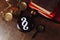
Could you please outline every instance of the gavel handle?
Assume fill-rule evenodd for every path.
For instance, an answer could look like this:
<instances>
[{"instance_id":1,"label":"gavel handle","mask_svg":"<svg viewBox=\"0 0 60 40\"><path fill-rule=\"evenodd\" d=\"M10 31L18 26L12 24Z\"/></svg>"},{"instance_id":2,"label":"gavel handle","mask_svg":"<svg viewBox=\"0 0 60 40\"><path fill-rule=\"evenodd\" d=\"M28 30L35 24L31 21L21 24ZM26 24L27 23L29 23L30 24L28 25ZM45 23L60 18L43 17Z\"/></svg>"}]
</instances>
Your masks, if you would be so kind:
<instances>
[{"instance_id":1,"label":"gavel handle","mask_svg":"<svg viewBox=\"0 0 60 40\"><path fill-rule=\"evenodd\" d=\"M39 6L32 2L30 2L29 5L29 7L36 10L42 15L50 19L52 19L55 15L55 14L48 11L40 6Z\"/></svg>"}]
</instances>

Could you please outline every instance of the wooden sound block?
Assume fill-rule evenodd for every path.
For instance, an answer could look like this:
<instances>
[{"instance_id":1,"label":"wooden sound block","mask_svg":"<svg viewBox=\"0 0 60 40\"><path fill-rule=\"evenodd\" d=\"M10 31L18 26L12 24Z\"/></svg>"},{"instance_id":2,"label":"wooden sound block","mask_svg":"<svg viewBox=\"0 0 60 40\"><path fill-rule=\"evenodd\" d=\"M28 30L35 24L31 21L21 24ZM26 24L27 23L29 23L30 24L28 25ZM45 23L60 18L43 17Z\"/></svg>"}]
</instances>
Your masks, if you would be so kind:
<instances>
[{"instance_id":1,"label":"wooden sound block","mask_svg":"<svg viewBox=\"0 0 60 40\"><path fill-rule=\"evenodd\" d=\"M16 19L13 19L11 22L6 22L4 20L2 20L1 16L0 16L0 40L33 40L32 37L34 33L36 30L33 30L32 32L29 32L29 33L23 33L21 32L16 27L17 22ZM38 23L36 25L41 23L41 24L44 24L46 26L46 29L45 32L42 33L39 33L34 40L60 40L60 24L55 23L47 20L38 16L37 18L35 18L35 22ZM3 10L5 8L5 6L0 8L0 10ZM0 0L0 2L5 0ZM5 3L4 2L2 4L4 4L5 5ZM52 0L51 0L52 3ZM1 3L0 3L1 4Z\"/></svg>"}]
</instances>

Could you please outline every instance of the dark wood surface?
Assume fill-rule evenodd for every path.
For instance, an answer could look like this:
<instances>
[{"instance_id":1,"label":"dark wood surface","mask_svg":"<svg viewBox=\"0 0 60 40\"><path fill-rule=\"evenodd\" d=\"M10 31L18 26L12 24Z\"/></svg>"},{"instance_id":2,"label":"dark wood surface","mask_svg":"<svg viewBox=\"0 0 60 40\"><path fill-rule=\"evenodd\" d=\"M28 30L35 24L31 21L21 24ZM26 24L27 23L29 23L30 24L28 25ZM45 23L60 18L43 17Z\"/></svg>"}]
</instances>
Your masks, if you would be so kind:
<instances>
[{"instance_id":1,"label":"dark wood surface","mask_svg":"<svg viewBox=\"0 0 60 40\"><path fill-rule=\"evenodd\" d=\"M53 11L53 10L57 5L59 1L60 0L33 0L33 2L44 8L49 11Z\"/></svg>"},{"instance_id":2,"label":"dark wood surface","mask_svg":"<svg viewBox=\"0 0 60 40\"><path fill-rule=\"evenodd\" d=\"M32 37L36 30L35 29L32 31L28 33L24 33L19 31L16 27L17 22L16 19L13 19L13 20L9 22L5 22L2 18L2 15L0 15L0 40L60 40L60 24L55 23L47 20L43 18L39 17L35 19L37 24L41 24L40 23L44 25L45 25L45 32L41 33L37 33L39 34L34 38L36 39L32 39ZM5 7L6 9L7 5L5 1L6 0L0 0L0 11L2 11ZM1 14L1 13L0 12L0 14Z\"/></svg>"}]
</instances>

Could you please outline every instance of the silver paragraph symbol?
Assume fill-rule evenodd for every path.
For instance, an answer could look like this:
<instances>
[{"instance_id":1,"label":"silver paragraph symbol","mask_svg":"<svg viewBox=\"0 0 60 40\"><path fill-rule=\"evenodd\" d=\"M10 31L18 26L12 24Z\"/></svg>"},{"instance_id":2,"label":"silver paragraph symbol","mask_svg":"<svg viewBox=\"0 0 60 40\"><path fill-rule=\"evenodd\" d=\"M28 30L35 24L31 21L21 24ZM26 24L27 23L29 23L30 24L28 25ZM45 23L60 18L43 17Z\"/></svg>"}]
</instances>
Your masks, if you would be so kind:
<instances>
[{"instance_id":1,"label":"silver paragraph symbol","mask_svg":"<svg viewBox=\"0 0 60 40\"><path fill-rule=\"evenodd\" d=\"M28 30L28 25L27 27L28 23L25 17L22 17L21 19L23 28L24 30Z\"/></svg>"}]
</instances>

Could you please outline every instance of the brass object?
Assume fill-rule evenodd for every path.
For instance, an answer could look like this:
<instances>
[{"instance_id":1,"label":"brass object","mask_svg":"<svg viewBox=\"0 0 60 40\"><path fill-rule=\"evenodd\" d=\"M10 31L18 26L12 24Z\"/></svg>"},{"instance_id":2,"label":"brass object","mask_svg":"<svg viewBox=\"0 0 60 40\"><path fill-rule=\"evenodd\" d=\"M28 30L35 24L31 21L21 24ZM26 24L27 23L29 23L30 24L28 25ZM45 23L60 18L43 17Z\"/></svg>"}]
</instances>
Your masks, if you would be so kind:
<instances>
[{"instance_id":1,"label":"brass object","mask_svg":"<svg viewBox=\"0 0 60 40\"><path fill-rule=\"evenodd\" d=\"M11 21L13 17L12 13L6 13L4 16L4 20L7 21Z\"/></svg>"},{"instance_id":2,"label":"brass object","mask_svg":"<svg viewBox=\"0 0 60 40\"><path fill-rule=\"evenodd\" d=\"M26 9L27 7L27 6L26 2L21 2L20 7L20 8L22 11Z\"/></svg>"},{"instance_id":3,"label":"brass object","mask_svg":"<svg viewBox=\"0 0 60 40\"><path fill-rule=\"evenodd\" d=\"M36 13L33 9L31 12L32 15L35 15Z\"/></svg>"}]
</instances>

